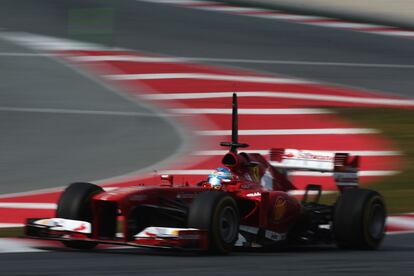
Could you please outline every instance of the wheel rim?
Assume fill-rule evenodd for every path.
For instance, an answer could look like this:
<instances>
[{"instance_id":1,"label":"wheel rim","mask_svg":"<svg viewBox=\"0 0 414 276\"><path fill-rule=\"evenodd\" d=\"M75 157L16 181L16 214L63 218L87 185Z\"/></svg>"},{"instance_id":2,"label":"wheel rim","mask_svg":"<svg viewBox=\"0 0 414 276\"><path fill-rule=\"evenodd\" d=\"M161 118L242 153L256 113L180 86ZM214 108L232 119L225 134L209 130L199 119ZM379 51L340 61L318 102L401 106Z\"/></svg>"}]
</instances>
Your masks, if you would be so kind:
<instances>
[{"instance_id":1,"label":"wheel rim","mask_svg":"<svg viewBox=\"0 0 414 276\"><path fill-rule=\"evenodd\" d=\"M372 206L370 213L369 222L369 235L375 239L380 239L383 235L385 224L385 213L382 205L383 204L377 203Z\"/></svg>"},{"instance_id":2,"label":"wheel rim","mask_svg":"<svg viewBox=\"0 0 414 276\"><path fill-rule=\"evenodd\" d=\"M237 221L237 216L235 211L232 207L228 206L224 208L223 209L220 214L219 228L221 237L224 242L229 243L233 242L237 236L238 232Z\"/></svg>"}]
</instances>

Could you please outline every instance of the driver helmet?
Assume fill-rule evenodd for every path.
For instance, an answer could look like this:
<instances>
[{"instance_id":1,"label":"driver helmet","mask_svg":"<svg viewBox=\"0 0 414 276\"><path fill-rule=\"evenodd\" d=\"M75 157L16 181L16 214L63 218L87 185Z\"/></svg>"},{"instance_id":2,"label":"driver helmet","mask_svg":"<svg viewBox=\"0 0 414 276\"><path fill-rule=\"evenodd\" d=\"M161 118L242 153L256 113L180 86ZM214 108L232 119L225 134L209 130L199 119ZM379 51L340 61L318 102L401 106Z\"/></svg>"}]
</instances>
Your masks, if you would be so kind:
<instances>
[{"instance_id":1,"label":"driver helmet","mask_svg":"<svg viewBox=\"0 0 414 276\"><path fill-rule=\"evenodd\" d=\"M222 185L222 183L226 183L230 182L234 179L233 175L229 169L222 167L220 167L216 169L210 174L209 175L207 181L211 186L212 188L216 189L220 189Z\"/></svg>"}]
</instances>

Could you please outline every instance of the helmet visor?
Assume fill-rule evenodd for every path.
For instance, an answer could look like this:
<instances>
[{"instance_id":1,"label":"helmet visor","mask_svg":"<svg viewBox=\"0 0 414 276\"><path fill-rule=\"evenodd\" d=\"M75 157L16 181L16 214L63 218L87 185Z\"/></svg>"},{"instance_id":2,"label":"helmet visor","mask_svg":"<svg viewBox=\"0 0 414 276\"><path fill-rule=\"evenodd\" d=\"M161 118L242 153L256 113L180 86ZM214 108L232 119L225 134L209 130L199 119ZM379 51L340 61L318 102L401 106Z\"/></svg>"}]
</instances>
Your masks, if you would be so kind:
<instances>
[{"instance_id":1,"label":"helmet visor","mask_svg":"<svg viewBox=\"0 0 414 276\"><path fill-rule=\"evenodd\" d=\"M208 182L212 185L214 186L216 185L220 185L221 183L221 181L219 177L215 176L212 176L208 178Z\"/></svg>"}]
</instances>

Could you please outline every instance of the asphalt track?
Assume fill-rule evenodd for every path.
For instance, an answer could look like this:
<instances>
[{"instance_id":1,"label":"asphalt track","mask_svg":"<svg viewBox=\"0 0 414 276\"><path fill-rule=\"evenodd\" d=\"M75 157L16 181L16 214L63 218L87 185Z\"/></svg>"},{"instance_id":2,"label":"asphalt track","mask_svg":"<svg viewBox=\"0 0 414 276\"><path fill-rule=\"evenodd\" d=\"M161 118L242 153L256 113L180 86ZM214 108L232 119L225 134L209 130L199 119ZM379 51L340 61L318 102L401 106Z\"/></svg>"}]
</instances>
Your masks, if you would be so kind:
<instances>
[{"instance_id":1,"label":"asphalt track","mask_svg":"<svg viewBox=\"0 0 414 276\"><path fill-rule=\"evenodd\" d=\"M411 275L414 268L413 256L414 246L414 235L410 234L388 236L381 251L342 251L331 246L309 247L301 247L268 252L258 251L241 251L235 252L228 256L214 256L172 251L161 251L137 249L97 249L90 252L74 251L49 247L52 252L38 253L23 253L3 254L0 258L0 273L4 275L159 275L392 275Z\"/></svg>"},{"instance_id":2,"label":"asphalt track","mask_svg":"<svg viewBox=\"0 0 414 276\"><path fill-rule=\"evenodd\" d=\"M57 1L47 0L41 1L3 0L0 12L0 27L15 31L24 31L62 37L68 37L68 12L73 9L84 8L111 8L114 12L113 31L107 41L110 45L177 56L212 58L232 58L270 60L310 61L410 65L414 63L413 40L387 37L274 21L179 8L173 6L132 1ZM252 252L237 252L227 257L188 255L180 256L175 252L152 252L138 250L100 251L85 253L56 250L52 252L4 254L0 258L0 274L9 275L39 274L46 275L76 274L80 275L129 274L238 274L324 274L328 275L339 274L411 275L414 268L413 257L413 234L389 237L382 251L376 252L340 251L331 248L301 249L272 253ZM360 66L325 66L242 63L235 62L230 65L271 72L280 73L413 97L414 81L412 77L413 69ZM120 143L129 149L137 145L125 130L135 128L134 134L140 133L135 122L125 122L126 117L119 122L115 117L111 123L99 121L98 117L87 124L84 138L77 141L95 141L92 136L96 133L105 133L105 127L110 127L112 135L116 129L128 137L127 143ZM70 171L65 165L63 169L71 174L75 172L91 173L90 177L112 172L109 165L100 164L101 158L83 163L82 169ZM59 133L74 132L63 127L73 123L60 121L46 125L40 116L31 114L30 119L36 120L44 127L41 133L48 133L50 126L62 128ZM113 157L118 168L138 167L146 165L132 162L130 153L123 164L115 158L122 158L122 154ZM8 119L1 123L13 129L16 123L27 121L11 112L1 118L13 118L13 125ZM75 73L53 67L50 60L36 61L50 63L43 66L45 76L63 70L70 75ZM12 167L25 178L30 171L29 161ZM100 98L103 106L82 106L86 101L75 102L70 108L104 108L108 101ZM9 66L26 66L32 62L29 57L21 61L14 59ZM57 100L62 102L76 101L78 95L69 96L64 93ZM73 93L105 90L95 85L95 89L69 89ZM75 81L61 83L58 87L73 87L81 78L77 75ZM19 145L11 136L2 145ZM27 94L16 98L14 104L23 104ZM58 78L49 78L45 80L67 80L68 74ZM124 102L119 103L121 110L130 111ZM162 158L164 152L160 150L153 160ZM10 45L1 45L0 49L8 51ZM38 87L32 84L19 92ZM4 69L2 60L0 69L5 73L13 71ZM34 132L40 130L36 124L31 123ZM75 121L85 123L87 115ZM114 97L108 102L112 103L115 97L108 92L107 97ZM38 91L46 91L51 85L45 84L45 88ZM13 171L9 169L3 172L6 176ZM105 97L99 92L92 97ZM11 78L2 76L2 82ZM15 92L5 98L16 96ZM102 145L107 145L108 141L102 141ZM166 122L158 121L163 127ZM99 172L98 167L107 169ZM160 141L167 148L171 146ZM27 125L18 129L27 129ZM62 154L65 160L68 154ZM149 120L145 117L143 124ZM48 114L47 120L52 120ZM143 154L143 159L149 157ZM145 147L143 142L139 146Z\"/></svg>"},{"instance_id":3,"label":"asphalt track","mask_svg":"<svg viewBox=\"0 0 414 276\"><path fill-rule=\"evenodd\" d=\"M114 91L63 65L49 58L36 56L24 56L30 52L0 40L0 72L1 76L0 91L0 126L1 130L0 141L0 193L11 193L46 188L63 186L76 181L92 181L122 175L152 165L173 154L180 145L180 138L174 126L143 105L123 98Z\"/></svg>"}]
</instances>

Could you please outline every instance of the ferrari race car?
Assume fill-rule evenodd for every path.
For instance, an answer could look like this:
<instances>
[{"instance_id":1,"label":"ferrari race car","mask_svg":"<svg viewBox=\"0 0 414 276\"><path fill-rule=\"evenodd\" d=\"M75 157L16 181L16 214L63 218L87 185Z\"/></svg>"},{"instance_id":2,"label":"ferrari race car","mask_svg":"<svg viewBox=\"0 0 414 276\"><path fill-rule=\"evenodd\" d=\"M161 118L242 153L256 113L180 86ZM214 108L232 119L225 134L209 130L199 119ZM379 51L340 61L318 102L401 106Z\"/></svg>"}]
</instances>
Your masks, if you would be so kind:
<instances>
[{"instance_id":1,"label":"ferrari race car","mask_svg":"<svg viewBox=\"0 0 414 276\"><path fill-rule=\"evenodd\" d=\"M27 220L25 230L26 236L43 239L59 240L69 247L79 249L90 249L101 243L146 247L167 248L208 251L212 253L223 254L231 252L235 246L246 247L272 247L281 245L331 243L343 248L358 249L377 249L383 240L386 215L385 203L379 193L371 190L358 188L358 156L351 156L346 153L330 153L322 151L312 151L288 149L270 149L270 161L256 153L239 152L238 148L244 148L249 145L238 142L237 95L233 94L232 130L232 142L223 142L220 146L229 147L229 152L223 155L221 168L200 183L174 183L172 175L161 175L161 184L129 187L106 191L96 185L88 183L74 183L68 186L62 194L58 203L55 218L32 218ZM296 188L289 179L289 172L298 170L313 171L332 174L339 190L339 194L335 203L330 205L319 203L322 192L321 186L313 183L308 185L301 200L294 196Z\"/></svg>"}]
</instances>

